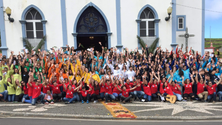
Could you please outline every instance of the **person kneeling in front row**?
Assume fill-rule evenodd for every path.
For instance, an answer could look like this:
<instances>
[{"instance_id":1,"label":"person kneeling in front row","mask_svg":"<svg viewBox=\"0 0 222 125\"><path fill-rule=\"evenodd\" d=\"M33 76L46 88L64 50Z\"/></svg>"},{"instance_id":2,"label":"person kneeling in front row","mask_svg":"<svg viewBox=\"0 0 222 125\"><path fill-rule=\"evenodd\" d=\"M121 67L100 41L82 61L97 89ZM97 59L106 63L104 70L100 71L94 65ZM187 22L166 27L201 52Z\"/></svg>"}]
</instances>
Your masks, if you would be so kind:
<instances>
[{"instance_id":1,"label":"person kneeling in front row","mask_svg":"<svg viewBox=\"0 0 222 125\"><path fill-rule=\"evenodd\" d=\"M134 87L130 89L126 89L126 87L127 86L123 85L120 90L119 86L118 88L117 85L114 86L117 87L118 90L122 92L121 99L124 104L127 102L129 102L132 97L133 96L128 94L139 86L136 85L135 87Z\"/></svg>"}]
</instances>

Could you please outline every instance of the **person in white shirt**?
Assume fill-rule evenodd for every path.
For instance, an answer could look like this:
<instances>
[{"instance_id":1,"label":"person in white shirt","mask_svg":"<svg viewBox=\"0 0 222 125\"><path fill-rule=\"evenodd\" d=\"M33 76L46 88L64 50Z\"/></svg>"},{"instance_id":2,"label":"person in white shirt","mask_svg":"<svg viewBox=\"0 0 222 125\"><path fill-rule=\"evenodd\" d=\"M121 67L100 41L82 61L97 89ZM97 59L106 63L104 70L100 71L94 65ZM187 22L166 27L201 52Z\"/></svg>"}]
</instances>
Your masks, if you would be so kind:
<instances>
[{"instance_id":1,"label":"person in white shirt","mask_svg":"<svg viewBox=\"0 0 222 125\"><path fill-rule=\"evenodd\" d=\"M134 71L132 66L131 65L129 69L131 69L125 73L127 74L129 80L131 81L129 82L133 82L133 78L136 74L135 71Z\"/></svg>"}]
</instances>

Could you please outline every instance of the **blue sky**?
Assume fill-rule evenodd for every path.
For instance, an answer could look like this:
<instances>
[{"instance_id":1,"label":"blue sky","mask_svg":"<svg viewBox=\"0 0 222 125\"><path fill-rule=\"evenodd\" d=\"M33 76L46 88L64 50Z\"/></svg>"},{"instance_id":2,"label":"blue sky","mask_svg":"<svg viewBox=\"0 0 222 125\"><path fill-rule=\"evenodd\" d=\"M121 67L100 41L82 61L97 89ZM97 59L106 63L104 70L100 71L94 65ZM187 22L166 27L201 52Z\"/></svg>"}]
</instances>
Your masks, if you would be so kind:
<instances>
[{"instance_id":1,"label":"blue sky","mask_svg":"<svg viewBox=\"0 0 222 125\"><path fill-rule=\"evenodd\" d=\"M210 26L211 28L211 38L222 38L222 0L206 0L205 3L206 1L205 6L206 6L205 17L205 38L210 38ZM218 11L216 12L211 12L213 11ZM211 10L212 11L207 11L207 10Z\"/></svg>"}]
</instances>

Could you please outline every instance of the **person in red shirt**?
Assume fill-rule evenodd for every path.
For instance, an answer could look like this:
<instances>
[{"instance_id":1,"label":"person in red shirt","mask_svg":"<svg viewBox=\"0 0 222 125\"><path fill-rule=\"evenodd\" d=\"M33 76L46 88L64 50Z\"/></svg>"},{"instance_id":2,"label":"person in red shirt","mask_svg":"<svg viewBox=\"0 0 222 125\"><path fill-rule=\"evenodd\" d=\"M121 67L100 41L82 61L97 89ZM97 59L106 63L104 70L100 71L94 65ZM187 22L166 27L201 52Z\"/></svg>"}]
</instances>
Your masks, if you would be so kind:
<instances>
[{"instance_id":1,"label":"person in red shirt","mask_svg":"<svg viewBox=\"0 0 222 125\"><path fill-rule=\"evenodd\" d=\"M124 84L126 88L126 89L130 89L133 88L133 83L129 81L131 80L127 79L125 84ZM133 92L131 92L128 94L133 96Z\"/></svg>"},{"instance_id":2,"label":"person in red shirt","mask_svg":"<svg viewBox=\"0 0 222 125\"><path fill-rule=\"evenodd\" d=\"M163 85L163 89L164 93L163 96L170 95L174 95L172 90L170 86L169 86L167 82L166 81Z\"/></svg>"},{"instance_id":3,"label":"person in red shirt","mask_svg":"<svg viewBox=\"0 0 222 125\"><path fill-rule=\"evenodd\" d=\"M221 78L218 83L217 81L217 83L213 85L211 81L209 81L208 86L205 81L205 85L208 91L208 97L207 98L209 102L213 99L213 103L215 103L216 99L216 89L218 84L220 84L221 80Z\"/></svg>"},{"instance_id":4,"label":"person in red shirt","mask_svg":"<svg viewBox=\"0 0 222 125\"><path fill-rule=\"evenodd\" d=\"M87 105L89 103L90 95L90 91L93 89L88 86L89 88L89 90L86 90L85 86L82 86L82 90L80 92L79 90L80 96L81 101L82 99L82 105L86 100Z\"/></svg>"},{"instance_id":5,"label":"person in red shirt","mask_svg":"<svg viewBox=\"0 0 222 125\"><path fill-rule=\"evenodd\" d=\"M125 84L124 84L126 88L126 89L130 89L134 87L132 87L133 85L133 83L129 81L131 80L127 79Z\"/></svg>"},{"instance_id":6,"label":"person in red shirt","mask_svg":"<svg viewBox=\"0 0 222 125\"><path fill-rule=\"evenodd\" d=\"M190 76L192 81L191 83L189 79L186 79L184 82L184 78L182 75L182 84L184 87L184 98L185 102L190 96L191 100L194 99L194 95L192 89L192 85L194 84L193 75L192 73Z\"/></svg>"},{"instance_id":7,"label":"person in red shirt","mask_svg":"<svg viewBox=\"0 0 222 125\"><path fill-rule=\"evenodd\" d=\"M55 81L52 83L54 84L49 86L53 89L52 90L53 97L55 101L59 101L61 99L62 95L60 89L60 87L64 84L59 84Z\"/></svg>"},{"instance_id":8,"label":"person in red shirt","mask_svg":"<svg viewBox=\"0 0 222 125\"><path fill-rule=\"evenodd\" d=\"M180 85L175 83L175 81L172 81L173 76L173 72L172 75L172 77L169 83L170 85L171 90L172 90L174 95L176 96L178 101L182 101L183 99L181 93L181 89Z\"/></svg>"},{"instance_id":9,"label":"person in red shirt","mask_svg":"<svg viewBox=\"0 0 222 125\"><path fill-rule=\"evenodd\" d=\"M79 103L80 99L79 94L78 92L80 88L80 86L77 90L76 88L79 86L84 84L80 84L83 82L80 80L79 81L77 84L77 80L71 80L73 81L72 84L72 89L75 90L73 96L75 96L76 99ZM81 86L81 87L82 87L83 86Z\"/></svg>"},{"instance_id":10,"label":"person in red shirt","mask_svg":"<svg viewBox=\"0 0 222 125\"><path fill-rule=\"evenodd\" d=\"M100 98L100 92L99 94L100 89L100 85L99 84L95 79L94 82L92 85L93 86L90 86L92 89L90 98L93 99L94 99L94 103L97 103L99 98ZM101 81L102 81L102 80L101 79Z\"/></svg>"},{"instance_id":11,"label":"person in red shirt","mask_svg":"<svg viewBox=\"0 0 222 125\"><path fill-rule=\"evenodd\" d=\"M155 79L152 81L150 81L151 92L152 98L153 99L158 98L159 100L158 95L158 93L160 93L158 90L158 86L160 82L160 73L158 72L157 71L158 77L154 74L156 73L153 74L156 79ZM153 79L149 79L151 80ZM151 76L152 78L152 75Z\"/></svg>"},{"instance_id":12,"label":"person in red shirt","mask_svg":"<svg viewBox=\"0 0 222 125\"><path fill-rule=\"evenodd\" d=\"M205 91L205 86L204 81L202 77L203 76L199 74L200 78L200 82L198 79L198 71L196 74L197 77L195 77L197 85L197 96L198 96L200 100L202 100L204 96L204 100L206 103L208 95L208 91Z\"/></svg>"},{"instance_id":13,"label":"person in red shirt","mask_svg":"<svg viewBox=\"0 0 222 125\"><path fill-rule=\"evenodd\" d=\"M138 87L134 90L133 94L134 92L135 100L137 99L135 98L139 98L140 101L145 93L142 91L142 82L140 80L142 79L139 77L138 76L135 82L134 81L133 87L137 86Z\"/></svg>"},{"instance_id":14,"label":"person in red shirt","mask_svg":"<svg viewBox=\"0 0 222 125\"><path fill-rule=\"evenodd\" d=\"M164 88L166 88L170 85L169 84L167 81L169 81L171 77L171 75L166 81L166 78L164 77L163 76L162 81L158 82L160 83L159 86L159 92L157 92L158 97L159 95L159 100L161 101L165 101L164 94L167 95L164 90ZM169 88L168 87L168 89L169 89ZM167 89L165 89L165 90L166 90ZM172 90L171 89L171 91L172 91Z\"/></svg>"},{"instance_id":15,"label":"person in red shirt","mask_svg":"<svg viewBox=\"0 0 222 125\"><path fill-rule=\"evenodd\" d=\"M115 82L113 90L113 95L114 95L116 99L120 99L121 95L121 90L120 92L118 88L121 88L122 84L123 83L119 82L123 80L118 81L120 80L115 80ZM117 86L118 87L115 86L116 84Z\"/></svg>"},{"instance_id":16,"label":"person in red shirt","mask_svg":"<svg viewBox=\"0 0 222 125\"><path fill-rule=\"evenodd\" d=\"M28 95L28 91L27 84L23 81L21 81L21 85L23 86L22 89L24 92L24 93L22 100L23 104L27 98L28 101L29 96ZM29 99L30 102L28 103L31 103L31 101Z\"/></svg>"},{"instance_id":17,"label":"person in red shirt","mask_svg":"<svg viewBox=\"0 0 222 125\"><path fill-rule=\"evenodd\" d=\"M125 85L121 86L121 90L118 86L119 85L115 85L116 88L117 86L117 88L121 93L122 91L121 98L121 99L124 105L126 102L130 102L130 98L131 99L133 95L130 95L130 92L136 89L138 86L132 87L134 88L127 89Z\"/></svg>"},{"instance_id":18,"label":"person in red shirt","mask_svg":"<svg viewBox=\"0 0 222 125\"><path fill-rule=\"evenodd\" d=\"M22 102L25 103L32 103L32 98L33 90L29 83L25 84L27 85L28 95L29 99L25 98L22 99ZM33 84L35 83L31 81L33 81L33 77L29 77L32 85ZM29 76L31 76L31 72L30 71Z\"/></svg>"},{"instance_id":19,"label":"person in red shirt","mask_svg":"<svg viewBox=\"0 0 222 125\"><path fill-rule=\"evenodd\" d=\"M66 95L65 87L67 88L69 84L71 84L69 79L68 78L70 77L66 78L63 80L59 79L60 84L66 83L65 84L65 85L66 86L62 86L62 91L61 94L62 92L62 97L63 99ZM69 76L68 72L67 71L67 76Z\"/></svg>"},{"instance_id":20,"label":"person in red shirt","mask_svg":"<svg viewBox=\"0 0 222 125\"><path fill-rule=\"evenodd\" d=\"M65 83L63 83L64 89L64 90L66 93L66 97L63 98L63 101L65 101L65 104L69 104L76 100L77 100L76 97L77 96L73 96L74 92L80 88L81 86L81 85L77 87L74 89L72 89L72 85L68 85L67 88Z\"/></svg>"},{"instance_id":21,"label":"person in red shirt","mask_svg":"<svg viewBox=\"0 0 222 125\"><path fill-rule=\"evenodd\" d=\"M45 83L43 86L43 93L46 95L48 91L50 91L49 79L47 79L46 78Z\"/></svg>"},{"instance_id":22,"label":"person in red shirt","mask_svg":"<svg viewBox=\"0 0 222 125\"><path fill-rule=\"evenodd\" d=\"M103 101L104 100L106 88L105 87L104 80L105 82L105 77L103 76L101 80L99 86L100 84L100 97Z\"/></svg>"},{"instance_id":23,"label":"person in red shirt","mask_svg":"<svg viewBox=\"0 0 222 125\"><path fill-rule=\"evenodd\" d=\"M105 88L106 89L105 94L105 102L106 104L109 98L111 100L109 101L115 100L115 96L113 94L113 84L109 81L112 79L106 79ZM103 84L104 84L104 83L103 82Z\"/></svg>"},{"instance_id":24,"label":"person in red shirt","mask_svg":"<svg viewBox=\"0 0 222 125\"><path fill-rule=\"evenodd\" d=\"M159 85L159 91L158 95L164 96L163 95L164 93L163 86L165 82L168 83L166 82L170 79L169 78L167 79L164 77L163 77Z\"/></svg>"},{"instance_id":25,"label":"person in red shirt","mask_svg":"<svg viewBox=\"0 0 222 125\"><path fill-rule=\"evenodd\" d=\"M147 81L145 77L143 77L143 90L145 94L144 93L143 97L145 100L145 102L149 102L148 101L150 102L152 100L151 96L151 92L150 83L147 83ZM151 83L152 80L152 75L150 81Z\"/></svg>"},{"instance_id":26,"label":"person in red shirt","mask_svg":"<svg viewBox=\"0 0 222 125\"><path fill-rule=\"evenodd\" d=\"M42 84L41 83L40 85L41 81L40 79L36 80L35 79L33 85L31 82L31 76L33 79L33 75L34 74L30 75L28 83L30 86L30 88L31 86L33 90L32 97L32 105L35 105L38 100L42 101L41 102L41 103L45 103L43 102L44 96L43 92L41 95Z\"/></svg>"}]
</instances>

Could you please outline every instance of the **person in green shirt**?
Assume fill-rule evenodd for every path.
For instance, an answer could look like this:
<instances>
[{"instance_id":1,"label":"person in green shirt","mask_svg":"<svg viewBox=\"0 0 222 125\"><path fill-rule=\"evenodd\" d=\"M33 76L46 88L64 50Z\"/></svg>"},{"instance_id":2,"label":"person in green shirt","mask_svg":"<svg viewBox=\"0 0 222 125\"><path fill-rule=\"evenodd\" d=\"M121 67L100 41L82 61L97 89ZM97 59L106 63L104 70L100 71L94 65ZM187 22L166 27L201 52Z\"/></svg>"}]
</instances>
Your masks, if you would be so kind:
<instances>
[{"instance_id":1,"label":"person in green shirt","mask_svg":"<svg viewBox=\"0 0 222 125\"><path fill-rule=\"evenodd\" d=\"M6 78L4 75L3 78L0 82L0 101L2 96L4 100L2 101L6 101L8 93L7 89L6 91L5 88L6 83L5 85L6 81L5 82Z\"/></svg>"},{"instance_id":2,"label":"person in green shirt","mask_svg":"<svg viewBox=\"0 0 222 125\"><path fill-rule=\"evenodd\" d=\"M35 71L38 72L42 72L43 69L42 68L40 64L41 63L37 63L33 66L35 67Z\"/></svg>"}]
</instances>

